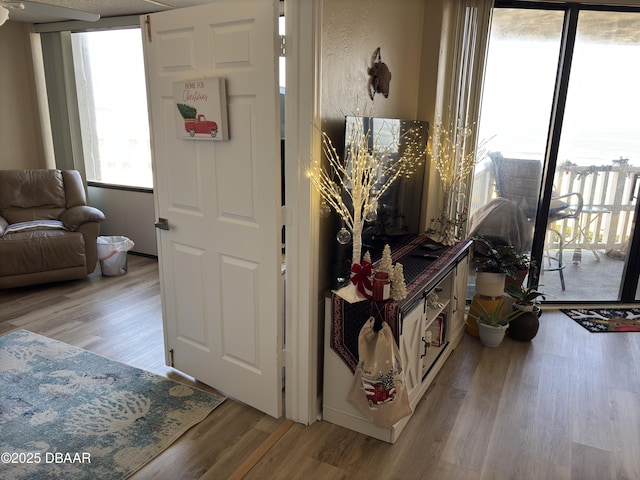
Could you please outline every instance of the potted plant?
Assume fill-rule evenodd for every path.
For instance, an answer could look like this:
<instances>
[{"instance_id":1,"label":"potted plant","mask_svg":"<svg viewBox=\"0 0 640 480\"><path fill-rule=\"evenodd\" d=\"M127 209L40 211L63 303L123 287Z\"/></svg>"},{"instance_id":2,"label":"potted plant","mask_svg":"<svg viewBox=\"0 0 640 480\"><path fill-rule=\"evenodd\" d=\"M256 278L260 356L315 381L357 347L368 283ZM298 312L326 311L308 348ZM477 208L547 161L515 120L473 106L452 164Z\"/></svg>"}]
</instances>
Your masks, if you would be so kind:
<instances>
[{"instance_id":1,"label":"potted plant","mask_svg":"<svg viewBox=\"0 0 640 480\"><path fill-rule=\"evenodd\" d=\"M475 236L473 240L472 261L476 272L475 290L465 327L466 332L473 336L480 336L476 318L472 313L475 308L476 312L481 309L491 312L495 310L502 300L504 295L505 279L507 274L515 274L515 249L505 245L497 245L487 237Z\"/></svg>"},{"instance_id":2,"label":"potted plant","mask_svg":"<svg viewBox=\"0 0 640 480\"><path fill-rule=\"evenodd\" d=\"M513 309L523 313L519 317L511 322L508 331L509 336L515 340L522 341L531 341L537 334L539 327L539 318L541 310L537 305L540 298L544 300L545 295L534 287L525 287L514 285L507 285L505 291L510 297L514 299Z\"/></svg>"},{"instance_id":3,"label":"potted plant","mask_svg":"<svg viewBox=\"0 0 640 480\"><path fill-rule=\"evenodd\" d=\"M528 254L515 252L513 259L513 264L514 270L510 273L513 275L507 275L505 281L505 285L513 284L517 286L522 286L527 275L528 274L537 279L537 272L535 260L530 258Z\"/></svg>"},{"instance_id":4,"label":"potted plant","mask_svg":"<svg viewBox=\"0 0 640 480\"><path fill-rule=\"evenodd\" d=\"M473 260L476 272L476 293L482 295L490 297L495 297L502 296L504 291L505 279L507 275L514 278L518 276L518 266L523 265L524 259L518 254L513 246L509 245L500 245L496 244L486 237L474 236Z\"/></svg>"},{"instance_id":5,"label":"potted plant","mask_svg":"<svg viewBox=\"0 0 640 480\"><path fill-rule=\"evenodd\" d=\"M504 338L507 329L510 323L524 313L516 309L509 312L504 311L505 303L504 298L493 311L488 311L481 303L477 311L472 304L470 312L470 317L474 312L479 330L479 337L482 344L489 347L495 347L499 346Z\"/></svg>"}]
</instances>

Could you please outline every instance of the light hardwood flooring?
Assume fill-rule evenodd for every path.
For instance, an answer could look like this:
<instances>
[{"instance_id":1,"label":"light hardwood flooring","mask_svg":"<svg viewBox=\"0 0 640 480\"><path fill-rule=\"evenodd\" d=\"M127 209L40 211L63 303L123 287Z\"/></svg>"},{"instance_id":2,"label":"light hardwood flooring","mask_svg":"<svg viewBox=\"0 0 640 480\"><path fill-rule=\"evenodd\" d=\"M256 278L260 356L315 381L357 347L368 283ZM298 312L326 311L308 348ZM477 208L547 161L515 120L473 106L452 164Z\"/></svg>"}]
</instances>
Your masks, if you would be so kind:
<instances>
[{"instance_id":1,"label":"light hardwood flooring","mask_svg":"<svg viewBox=\"0 0 640 480\"><path fill-rule=\"evenodd\" d=\"M416 409L415 415L394 446L319 420L310 426L298 424L290 426L230 399L131 478L135 479L213 479L240 478L238 472L247 472L244 479L487 479L574 479L579 480L640 479L640 333L591 334L558 311L544 311L539 334L531 343L519 343L507 339L496 349L482 347L477 339L466 335ZM102 277L97 271L88 280L0 291L0 335L22 327L132 365L185 382L193 380L164 365L159 284L156 261L130 255L128 273L122 277ZM245 462L264 450L266 454L249 470Z\"/></svg>"}]
</instances>

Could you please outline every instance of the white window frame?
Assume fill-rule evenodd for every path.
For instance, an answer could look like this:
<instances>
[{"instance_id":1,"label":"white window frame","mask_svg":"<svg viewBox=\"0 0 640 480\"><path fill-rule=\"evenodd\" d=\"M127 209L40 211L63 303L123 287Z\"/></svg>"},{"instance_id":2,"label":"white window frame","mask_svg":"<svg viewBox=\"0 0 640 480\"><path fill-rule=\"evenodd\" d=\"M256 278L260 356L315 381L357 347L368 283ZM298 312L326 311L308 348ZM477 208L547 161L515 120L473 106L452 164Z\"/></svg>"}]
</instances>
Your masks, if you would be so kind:
<instances>
[{"instance_id":1,"label":"white window frame","mask_svg":"<svg viewBox=\"0 0 640 480\"><path fill-rule=\"evenodd\" d=\"M85 161L82 140L81 125L73 63L73 55L71 41L71 33L79 32L140 27L139 16L125 16L102 19L96 22L86 22L72 21L34 25L34 31L39 34L42 50L51 133L51 140L55 161L55 167L61 169L74 169L79 171L86 180ZM153 192L152 188L117 185L108 185L97 182L97 185L142 192Z\"/></svg>"}]
</instances>

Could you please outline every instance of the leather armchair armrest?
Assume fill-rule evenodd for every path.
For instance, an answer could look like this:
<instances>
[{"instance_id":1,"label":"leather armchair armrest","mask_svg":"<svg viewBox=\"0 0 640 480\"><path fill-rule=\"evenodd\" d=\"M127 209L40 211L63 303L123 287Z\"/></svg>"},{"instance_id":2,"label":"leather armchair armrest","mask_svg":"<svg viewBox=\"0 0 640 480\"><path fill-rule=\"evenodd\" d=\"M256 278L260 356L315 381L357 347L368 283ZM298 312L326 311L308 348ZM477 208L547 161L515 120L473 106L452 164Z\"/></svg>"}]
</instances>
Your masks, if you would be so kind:
<instances>
[{"instance_id":1,"label":"leather armchair armrest","mask_svg":"<svg viewBox=\"0 0 640 480\"><path fill-rule=\"evenodd\" d=\"M74 206L62 212L59 218L68 230L75 231L84 223L91 222L98 222L105 219L103 212L96 208L88 206Z\"/></svg>"},{"instance_id":2,"label":"leather armchair armrest","mask_svg":"<svg viewBox=\"0 0 640 480\"><path fill-rule=\"evenodd\" d=\"M6 229L8 225L8 221L1 216L0 217L0 236L4 235L5 229Z\"/></svg>"}]
</instances>

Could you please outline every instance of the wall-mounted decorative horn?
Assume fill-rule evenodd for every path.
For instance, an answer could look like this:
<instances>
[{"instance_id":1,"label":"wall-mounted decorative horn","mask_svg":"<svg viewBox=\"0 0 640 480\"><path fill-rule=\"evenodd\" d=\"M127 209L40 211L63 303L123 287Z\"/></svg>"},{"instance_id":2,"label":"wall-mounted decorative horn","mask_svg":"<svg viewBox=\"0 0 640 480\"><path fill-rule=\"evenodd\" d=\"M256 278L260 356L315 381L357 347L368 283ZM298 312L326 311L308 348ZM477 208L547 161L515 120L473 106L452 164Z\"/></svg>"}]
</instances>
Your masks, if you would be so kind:
<instances>
[{"instance_id":1,"label":"wall-mounted decorative horn","mask_svg":"<svg viewBox=\"0 0 640 480\"><path fill-rule=\"evenodd\" d=\"M380 48L379 46L374 52L371 59L371 64L368 70L369 77L368 84L368 90L371 100L373 100L375 93L381 93L386 99L389 94L389 88L391 77L391 73L387 65L381 61Z\"/></svg>"}]
</instances>

